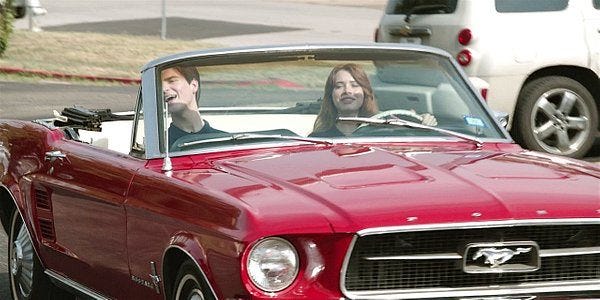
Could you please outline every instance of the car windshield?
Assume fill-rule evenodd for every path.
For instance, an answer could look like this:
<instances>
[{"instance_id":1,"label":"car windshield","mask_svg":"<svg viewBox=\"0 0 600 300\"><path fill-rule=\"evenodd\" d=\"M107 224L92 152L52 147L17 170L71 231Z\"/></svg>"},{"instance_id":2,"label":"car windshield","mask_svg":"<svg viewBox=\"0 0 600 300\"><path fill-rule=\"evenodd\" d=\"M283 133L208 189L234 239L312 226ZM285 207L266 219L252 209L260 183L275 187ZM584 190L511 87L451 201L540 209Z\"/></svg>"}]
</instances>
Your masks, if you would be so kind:
<instances>
[{"instance_id":1,"label":"car windshield","mask_svg":"<svg viewBox=\"0 0 600 300\"><path fill-rule=\"evenodd\" d=\"M170 152L212 150L216 147L232 147L271 143L302 143L327 144L355 139L371 142L413 139L450 139L463 140L471 138L475 141L505 138L480 101L447 57L412 50L398 55L354 59L332 60L330 55L321 60L316 56L275 56L268 60L263 57L250 63L212 63L208 60L188 61L183 64L163 67L156 72L160 83L157 93L159 115L165 106L168 114L158 117L166 124L163 137L167 138ZM357 118L366 118L374 120L404 120L425 126L398 126L398 122L367 122ZM431 130L425 127L432 127L443 130Z\"/></svg>"}]
</instances>

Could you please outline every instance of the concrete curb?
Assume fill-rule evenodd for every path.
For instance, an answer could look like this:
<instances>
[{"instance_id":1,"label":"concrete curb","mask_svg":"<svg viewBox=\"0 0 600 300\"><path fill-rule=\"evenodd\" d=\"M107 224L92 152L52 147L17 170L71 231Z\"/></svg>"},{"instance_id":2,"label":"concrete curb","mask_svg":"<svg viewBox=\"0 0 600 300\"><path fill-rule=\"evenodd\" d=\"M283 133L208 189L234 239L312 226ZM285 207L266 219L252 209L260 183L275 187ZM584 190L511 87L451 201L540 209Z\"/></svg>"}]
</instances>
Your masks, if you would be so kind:
<instances>
[{"instance_id":1,"label":"concrete curb","mask_svg":"<svg viewBox=\"0 0 600 300\"><path fill-rule=\"evenodd\" d=\"M57 72L42 70L27 69L11 67L0 67L0 73L13 74L20 74L24 75L45 77L63 79L77 79L93 81L100 81L117 82L125 84L134 85L141 83L141 79L127 78L120 77L100 76L87 75L69 74Z\"/></svg>"}]
</instances>

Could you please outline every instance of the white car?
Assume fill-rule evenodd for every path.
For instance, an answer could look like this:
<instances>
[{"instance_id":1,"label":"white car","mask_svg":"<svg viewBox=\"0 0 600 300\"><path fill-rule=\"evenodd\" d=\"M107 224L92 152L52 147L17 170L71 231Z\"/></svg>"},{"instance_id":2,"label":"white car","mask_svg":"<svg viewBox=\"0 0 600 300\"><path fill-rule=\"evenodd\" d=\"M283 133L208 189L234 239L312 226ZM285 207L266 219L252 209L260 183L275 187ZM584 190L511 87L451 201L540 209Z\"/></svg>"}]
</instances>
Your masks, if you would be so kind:
<instances>
[{"instance_id":1,"label":"white car","mask_svg":"<svg viewBox=\"0 0 600 300\"><path fill-rule=\"evenodd\" d=\"M508 127L514 139L526 148L572 157L582 157L588 152L600 134L598 117L600 104L600 0L389 0L385 12L375 33L375 40L379 42L401 42L425 44L445 49L457 59L469 76L479 77L489 83L488 102L492 109L509 113L512 117Z\"/></svg>"}]
</instances>

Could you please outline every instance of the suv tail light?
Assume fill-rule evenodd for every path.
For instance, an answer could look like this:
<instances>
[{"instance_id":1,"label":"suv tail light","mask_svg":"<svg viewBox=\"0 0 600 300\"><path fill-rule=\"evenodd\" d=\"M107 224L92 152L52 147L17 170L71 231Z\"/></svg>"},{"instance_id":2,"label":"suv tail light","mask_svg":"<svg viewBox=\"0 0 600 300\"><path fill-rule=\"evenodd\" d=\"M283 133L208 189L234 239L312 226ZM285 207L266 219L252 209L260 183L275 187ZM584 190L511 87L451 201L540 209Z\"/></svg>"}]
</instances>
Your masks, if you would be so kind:
<instances>
[{"instance_id":1,"label":"suv tail light","mask_svg":"<svg viewBox=\"0 0 600 300\"><path fill-rule=\"evenodd\" d=\"M468 45L472 39L472 33L470 29L463 29L459 32L458 37L458 42L462 45Z\"/></svg>"},{"instance_id":2,"label":"suv tail light","mask_svg":"<svg viewBox=\"0 0 600 300\"><path fill-rule=\"evenodd\" d=\"M486 100L487 103L487 98L488 90L487 88L482 88L480 92L483 99Z\"/></svg>"},{"instance_id":3,"label":"suv tail light","mask_svg":"<svg viewBox=\"0 0 600 300\"><path fill-rule=\"evenodd\" d=\"M458 62L461 66L465 66L469 65L472 59L472 55L470 51L468 49L464 49L458 53L456 58Z\"/></svg>"}]
</instances>

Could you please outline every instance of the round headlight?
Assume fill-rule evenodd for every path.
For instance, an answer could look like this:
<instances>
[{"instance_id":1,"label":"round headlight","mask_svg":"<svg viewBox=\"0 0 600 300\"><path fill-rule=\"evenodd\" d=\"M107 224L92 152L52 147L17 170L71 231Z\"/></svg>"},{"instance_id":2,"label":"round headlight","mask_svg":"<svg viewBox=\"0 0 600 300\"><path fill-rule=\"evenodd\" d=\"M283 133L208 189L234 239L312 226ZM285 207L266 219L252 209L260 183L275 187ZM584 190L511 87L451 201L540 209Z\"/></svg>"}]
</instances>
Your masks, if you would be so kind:
<instances>
[{"instance_id":1,"label":"round headlight","mask_svg":"<svg viewBox=\"0 0 600 300\"><path fill-rule=\"evenodd\" d=\"M268 292L275 292L280 291L288 287L295 280L299 267L298 256L294 247L287 241L281 238L267 238L257 243L251 250L247 259L247 271L250 278L257 287Z\"/></svg>"}]
</instances>

